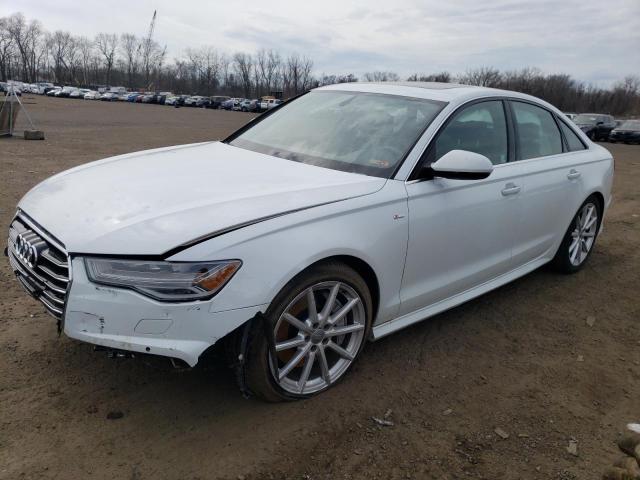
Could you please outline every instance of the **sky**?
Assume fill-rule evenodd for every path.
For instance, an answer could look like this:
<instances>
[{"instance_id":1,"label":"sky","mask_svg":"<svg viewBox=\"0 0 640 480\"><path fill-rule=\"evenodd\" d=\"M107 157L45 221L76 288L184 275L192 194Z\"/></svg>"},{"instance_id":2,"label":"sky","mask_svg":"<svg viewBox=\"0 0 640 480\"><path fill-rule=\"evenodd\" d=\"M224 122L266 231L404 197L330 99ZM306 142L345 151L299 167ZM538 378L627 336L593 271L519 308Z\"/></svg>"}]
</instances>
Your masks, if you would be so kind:
<instances>
[{"instance_id":1,"label":"sky","mask_svg":"<svg viewBox=\"0 0 640 480\"><path fill-rule=\"evenodd\" d=\"M546 73L567 73L582 81L606 87L630 74L640 75L640 0L387 0L323 0L319 2L272 0L182 0L105 0L0 0L0 16L20 11L29 19L39 19L48 31L63 30L91 37L100 32L146 34L154 9L158 12L154 38L167 49L170 58L182 57L186 48L210 45L222 52L232 53L236 51L254 52L261 48L273 48L284 54L297 53L313 58L315 74L357 74L375 70L394 71L404 77L414 73L432 73L445 70L455 74L481 66L490 66L503 70L537 67Z\"/></svg>"}]
</instances>

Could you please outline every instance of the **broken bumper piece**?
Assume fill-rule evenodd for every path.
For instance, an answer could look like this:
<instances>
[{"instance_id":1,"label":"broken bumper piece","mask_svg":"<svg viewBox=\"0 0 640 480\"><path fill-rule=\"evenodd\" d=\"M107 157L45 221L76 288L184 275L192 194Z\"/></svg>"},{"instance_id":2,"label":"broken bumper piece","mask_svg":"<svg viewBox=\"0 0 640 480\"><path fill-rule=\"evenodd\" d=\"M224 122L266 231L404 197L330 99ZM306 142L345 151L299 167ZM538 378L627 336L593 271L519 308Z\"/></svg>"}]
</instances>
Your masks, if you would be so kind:
<instances>
[{"instance_id":1,"label":"broken bumper piece","mask_svg":"<svg viewBox=\"0 0 640 480\"><path fill-rule=\"evenodd\" d=\"M208 301L184 303L169 303L156 301L131 290L103 286L92 283L88 280L82 260L72 259L73 280L67 301L63 321L63 332L71 338L109 349L120 350L163 356L184 361L190 366L194 366L203 352L230 332L265 309L264 305L215 312L215 297Z\"/></svg>"}]
</instances>

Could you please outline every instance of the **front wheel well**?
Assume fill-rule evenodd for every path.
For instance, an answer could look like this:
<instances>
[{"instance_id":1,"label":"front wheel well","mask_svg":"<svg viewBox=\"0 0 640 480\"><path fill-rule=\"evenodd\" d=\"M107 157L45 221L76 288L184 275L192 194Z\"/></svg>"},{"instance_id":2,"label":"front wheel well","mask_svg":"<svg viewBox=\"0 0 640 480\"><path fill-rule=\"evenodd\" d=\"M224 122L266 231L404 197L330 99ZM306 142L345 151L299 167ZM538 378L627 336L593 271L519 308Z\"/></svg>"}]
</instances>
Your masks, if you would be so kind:
<instances>
[{"instance_id":1,"label":"front wheel well","mask_svg":"<svg viewBox=\"0 0 640 480\"><path fill-rule=\"evenodd\" d=\"M380 291L378 278L373 269L368 263L357 257L349 255L336 255L323 258L311 264L297 274L297 276L312 268L325 263L333 263L338 262L347 265L362 277L369 289L371 295L372 305L372 323L374 323L378 312L380 297ZM201 354L200 359L213 356L217 352L222 344L222 352L226 354L230 364L236 364L240 340L244 329L258 317L256 316L246 321L235 329L227 334Z\"/></svg>"},{"instance_id":2,"label":"front wheel well","mask_svg":"<svg viewBox=\"0 0 640 480\"><path fill-rule=\"evenodd\" d=\"M312 268L320 264L331 262L337 262L342 263L350 267L358 273L363 279L369 288L372 299L373 307L372 318L374 322L378 312L380 297L380 291L379 282L374 270L367 262L357 257L349 255L337 255L335 256L327 257L317 261L309 266L305 270Z\"/></svg>"}]
</instances>

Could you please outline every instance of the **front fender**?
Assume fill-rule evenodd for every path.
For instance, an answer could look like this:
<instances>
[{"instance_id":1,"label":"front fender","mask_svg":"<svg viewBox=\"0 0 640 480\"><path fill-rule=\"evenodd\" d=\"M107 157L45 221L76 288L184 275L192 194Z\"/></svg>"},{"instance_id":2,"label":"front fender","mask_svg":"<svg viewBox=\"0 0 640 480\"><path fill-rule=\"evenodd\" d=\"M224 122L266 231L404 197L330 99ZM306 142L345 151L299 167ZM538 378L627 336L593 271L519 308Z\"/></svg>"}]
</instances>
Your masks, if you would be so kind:
<instances>
[{"instance_id":1,"label":"front fender","mask_svg":"<svg viewBox=\"0 0 640 480\"><path fill-rule=\"evenodd\" d=\"M373 269L379 281L380 300L376 324L395 317L399 306L399 292L405 260L408 235L408 214L404 182L390 180L376 193L296 212L243 228L200 243L169 258L173 261L188 261L239 258L243 261L242 267L226 287L211 300L210 311L216 312L270 303L282 288L296 275L314 263L329 257L344 255L355 257L365 262Z\"/></svg>"}]
</instances>

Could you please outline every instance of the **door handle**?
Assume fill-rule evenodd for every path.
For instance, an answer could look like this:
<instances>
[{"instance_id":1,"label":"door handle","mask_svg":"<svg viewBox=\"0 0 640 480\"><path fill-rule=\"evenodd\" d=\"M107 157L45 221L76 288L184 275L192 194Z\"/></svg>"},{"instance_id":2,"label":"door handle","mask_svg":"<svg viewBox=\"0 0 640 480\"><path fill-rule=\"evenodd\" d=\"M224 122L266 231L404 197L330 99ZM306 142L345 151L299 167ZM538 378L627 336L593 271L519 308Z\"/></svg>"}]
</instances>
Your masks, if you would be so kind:
<instances>
[{"instance_id":1,"label":"door handle","mask_svg":"<svg viewBox=\"0 0 640 480\"><path fill-rule=\"evenodd\" d=\"M502 195L505 196L514 195L520 192L521 188L513 183L511 182L510 182L505 185L505 188L501 190Z\"/></svg>"},{"instance_id":2,"label":"door handle","mask_svg":"<svg viewBox=\"0 0 640 480\"><path fill-rule=\"evenodd\" d=\"M579 178L581 175L582 174L578 171L574 169L571 169L569 173L568 172L567 177L569 180L573 180Z\"/></svg>"}]
</instances>

